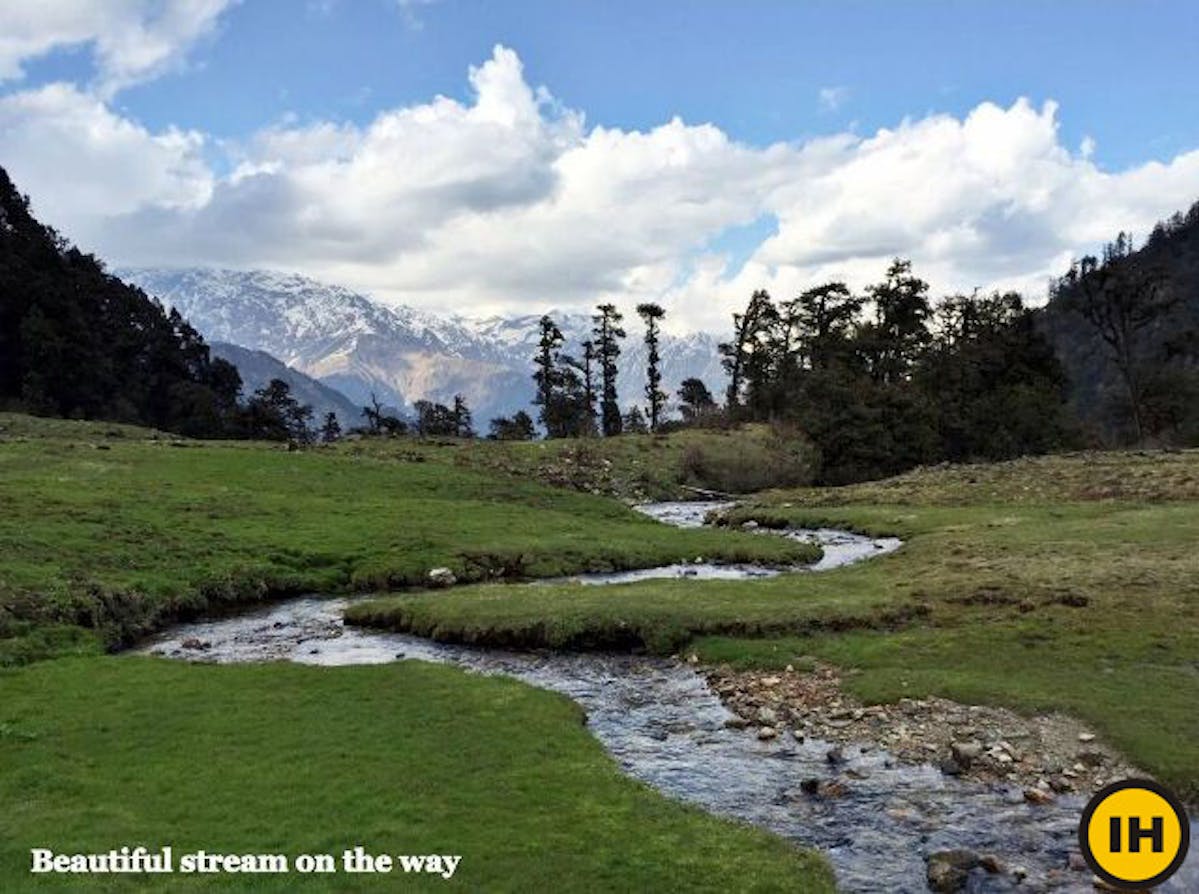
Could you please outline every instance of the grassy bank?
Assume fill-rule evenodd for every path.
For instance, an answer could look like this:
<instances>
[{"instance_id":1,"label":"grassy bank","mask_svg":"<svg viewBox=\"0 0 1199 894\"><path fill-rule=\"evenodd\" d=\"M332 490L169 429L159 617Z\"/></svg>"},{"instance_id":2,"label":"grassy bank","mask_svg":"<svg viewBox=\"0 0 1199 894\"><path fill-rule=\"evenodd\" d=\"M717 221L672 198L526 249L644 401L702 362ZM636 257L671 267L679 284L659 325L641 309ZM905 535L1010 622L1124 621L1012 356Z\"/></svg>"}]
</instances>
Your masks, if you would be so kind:
<instances>
[{"instance_id":1,"label":"grassy bank","mask_svg":"<svg viewBox=\"0 0 1199 894\"><path fill-rule=\"evenodd\" d=\"M290 665L199 666L150 659L99 657L46 662L0 675L0 890L61 890L64 879L29 876L30 847L47 847L62 852L104 852L123 845L230 853L334 853L359 843L371 853L462 855L450 885L458 889L498 891L757 890L832 891L830 874L822 859L775 838L677 804L624 777L584 728L580 710L566 699L510 681L414 662L369 667L315 668ZM444 888L441 877L392 879L340 874L332 876L254 876L254 891L358 891L395 887ZM246 876L70 877L72 890L242 890Z\"/></svg>"},{"instance_id":2,"label":"grassy bank","mask_svg":"<svg viewBox=\"0 0 1199 894\"><path fill-rule=\"evenodd\" d=\"M702 658L748 666L782 666L804 656L826 657L848 669L851 688L869 701L934 693L969 701L1003 703L1025 710L1062 708L1100 728L1133 759L1194 799L1199 793L1199 555L1199 452L1066 456L994 465L923 470L885 482L837 489L781 491L762 496L733 519L802 525L828 524L906 537L906 545L894 555L841 571L746 582L648 582L598 591L566 586L530 589L468 588L434 599L417 596L394 597L355 607L354 620L454 639L501 642L566 628L577 642L618 626L661 648L676 648L690 637Z\"/></svg>"},{"instance_id":3,"label":"grassy bank","mask_svg":"<svg viewBox=\"0 0 1199 894\"><path fill-rule=\"evenodd\" d=\"M515 476L561 487L637 500L667 500L695 498L697 489L740 494L774 488L807 484L812 480L816 462L809 445L792 434L782 434L765 425L747 425L729 430L683 430L657 435L628 435L615 438L500 443L487 441L456 442L453 452L454 462L462 467ZM343 448L380 454L429 450L438 448L407 442L371 441Z\"/></svg>"},{"instance_id":4,"label":"grassy bank","mask_svg":"<svg viewBox=\"0 0 1199 894\"><path fill-rule=\"evenodd\" d=\"M459 465L455 448L328 449L288 452L277 445L183 441L135 428L0 416L0 665L125 642L174 617L291 593L407 588L425 583L429 569L448 566L460 580L507 580L648 566L702 556L717 560L783 562L812 559L813 551L746 535L734 539L712 531L681 531L656 523L616 502Z\"/></svg>"}]
</instances>

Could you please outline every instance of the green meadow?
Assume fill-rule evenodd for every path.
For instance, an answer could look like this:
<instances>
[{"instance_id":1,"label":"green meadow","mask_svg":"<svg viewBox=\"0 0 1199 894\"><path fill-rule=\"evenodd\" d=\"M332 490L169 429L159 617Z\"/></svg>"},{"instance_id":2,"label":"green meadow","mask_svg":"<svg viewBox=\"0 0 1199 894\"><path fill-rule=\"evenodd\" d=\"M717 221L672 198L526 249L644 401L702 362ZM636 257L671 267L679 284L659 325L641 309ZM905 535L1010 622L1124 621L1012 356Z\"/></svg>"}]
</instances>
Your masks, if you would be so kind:
<instances>
[{"instance_id":1,"label":"green meadow","mask_svg":"<svg viewBox=\"0 0 1199 894\"><path fill-rule=\"evenodd\" d=\"M359 844L372 853L462 855L453 879L406 875L401 884L474 890L777 890L832 891L831 871L822 857L764 833L678 804L625 777L586 729L581 711L566 699L517 683L409 661L380 667L314 668L280 664L209 667L138 656L102 654L172 620L302 592L339 592L420 586L432 567L449 567L461 580L532 577L643 566L697 557L787 563L815 559L812 548L718 531L683 531L658 524L613 500L461 464L456 446L353 444L293 453L266 444L195 442L134 428L0 415L0 805L0 891L62 890L63 878L30 875L32 847L83 854L136 845L237 854L335 853ZM72 890L230 889L231 875L71 877ZM399 881L339 873L333 876L239 875L237 890L370 890Z\"/></svg>"},{"instance_id":2,"label":"green meadow","mask_svg":"<svg viewBox=\"0 0 1199 894\"><path fill-rule=\"evenodd\" d=\"M380 447L353 443L293 452L269 444L188 441L128 427L49 420L0 413L0 665L124 644L175 618L298 593L405 589L425 584L431 568L448 567L459 580L511 580L642 567L695 558L784 564L817 558L814 548L769 539L707 530L682 531L659 524L613 500L460 464L457 446Z\"/></svg>"},{"instance_id":3,"label":"green meadow","mask_svg":"<svg viewBox=\"0 0 1199 894\"><path fill-rule=\"evenodd\" d=\"M62 883L27 874L30 847L90 853L126 844L233 853L335 853L357 844L372 852L462 854L452 885L491 890L757 889L831 891L829 866L814 853L671 801L624 777L586 730L580 711L566 699L516 683L413 662L376 667L210 666L104 653L174 620L303 592L377 593L349 610L349 621L457 641L552 648L639 648L762 669L821 658L841 666L847 686L868 702L931 694L1030 711L1060 709L1084 718L1139 764L1194 801L1199 791L1199 452L1070 455L984 466L946 466L845 489L770 489L744 501L721 529L686 531L665 527L594 491L629 494L642 487L672 497L697 483L694 439L619 438L586 461L605 478L555 481L572 453L556 444L547 458L533 445L369 441L291 452L273 445L187 441L138 428L0 416L0 859L0 890L43 890ZM520 583L531 578L643 566L693 558L789 563L814 559L811 548L738 529L751 519L762 525L835 525L906 540L893 555L833 572L746 581L661 580L606 587ZM96 878L96 891L227 887L225 878ZM358 890L379 881L342 875L304 880L311 890ZM704 446L710 461L738 453L736 433L717 433ZM433 567L449 567L464 585L442 590L423 586ZM295 875L249 879L253 890L295 890ZM755 449L776 450L760 428ZM409 875L412 885L447 885Z\"/></svg>"},{"instance_id":4,"label":"green meadow","mask_svg":"<svg viewBox=\"0 0 1199 894\"><path fill-rule=\"evenodd\" d=\"M673 802L624 776L584 727L582 712L568 699L510 681L417 662L343 668L316 668L285 664L210 666L139 657L63 658L0 674L0 888L6 891L64 890L64 877L29 875L30 848L47 847L63 853L105 852L121 845L172 846L176 855L199 850L228 854L340 854L358 844L371 854L461 855L461 862L449 882L436 875L202 875L69 877L71 890L376 891L384 889L521 891L676 890L832 891L831 875L822 858L760 831L726 822Z\"/></svg>"},{"instance_id":5,"label":"green meadow","mask_svg":"<svg viewBox=\"0 0 1199 894\"><path fill-rule=\"evenodd\" d=\"M997 703L1028 711L1059 709L1079 716L1098 728L1135 761L1193 799L1199 796L1199 490L1199 451L1172 453L1077 454L984 466L951 466L914 472L888 481L842 488L766 492L737 509L729 524L834 526L905 538L905 545L893 555L833 572L750 581L662 581L598 588L565 585L515 589L475 585L439 595L393 595L351 607L351 621L453 640L554 645L605 639L614 629L634 634L638 643L664 652L690 648L703 659L749 667L782 667L802 657L822 657L845 668L852 691L870 702L933 693L973 703Z\"/></svg>"}]
</instances>

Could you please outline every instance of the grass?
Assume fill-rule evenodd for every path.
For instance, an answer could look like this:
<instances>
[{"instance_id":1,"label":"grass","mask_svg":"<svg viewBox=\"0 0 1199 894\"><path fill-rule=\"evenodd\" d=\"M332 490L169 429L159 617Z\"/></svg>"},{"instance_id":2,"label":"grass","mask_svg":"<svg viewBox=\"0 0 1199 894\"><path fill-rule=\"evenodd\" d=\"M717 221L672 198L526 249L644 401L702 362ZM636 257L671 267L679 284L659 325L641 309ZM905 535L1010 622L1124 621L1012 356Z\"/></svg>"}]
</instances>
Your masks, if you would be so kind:
<instances>
[{"instance_id":1,"label":"grass","mask_svg":"<svg viewBox=\"0 0 1199 894\"><path fill-rule=\"evenodd\" d=\"M455 448L353 445L289 453L275 445L186 441L131 427L49 420L2 414L0 428L0 665L123 644L171 619L239 603L298 593L405 589L422 584L431 568L448 566L460 580L508 580L649 566L702 556L714 560L784 563L814 559L812 550L747 535L732 538L710 530L680 531L650 520L614 501L461 465Z\"/></svg>"},{"instance_id":2,"label":"grass","mask_svg":"<svg viewBox=\"0 0 1199 894\"><path fill-rule=\"evenodd\" d=\"M597 590L564 586L511 589L477 586L432 598L415 595L386 598L354 607L352 620L450 639L504 642L541 637L550 645L601 642L612 629L632 631L650 647L673 651L688 643L704 659L760 667L782 666L802 656L823 657L847 668L850 688L870 702L934 693L971 702L1003 703L1025 711L1061 709L1086 719L1137 762L1194 801L1199 795L1199 492L1199 452L1060 456L995 465L925 469L885 482L834 489L771 492L742 508L733 521L755 518L765 524L832 525L906 538L900 552L865 564L822 575L794 575L762 581L649 582Z\"/></svg>"},{"instance_id":3,"label":"grass","mask_svg":"<svg viewBox=\"0 0 1199 894\"><path fill-rule=\"evenodd\" d=\"M462 855L462 861L449 885L458 889L501 891L683 890L832 891L831 873L821 857L763 833L668 800L624 776L583 727L581 711L567 699L505 679L470 676L460 670L413 662L371 667L319 668L279 664L231 666L188 665L141 657L94 657L46 662L0 674L0 889L8 891L60 890L64 879L29 875L30 847L49 847L58 852L104 852L123 845L230 853L339 853L356 844L373 853ZM396 886L442 889L442 879L339 875L70 877L71 890L227 890L292 891L357 891Z\"/></svg>"},{"instance_id":4,"label":"grass","mask_svg":"<svg viewBox=\"0 0 1199 894\"><path fill-rule=\"evenodd\" d=\"M640 500L667 500L695 498L695 489L744 494L773 487L796 486L813 480L814 457L807 443L763 425L748 425L728 430L686 429L663 434L590 439L527 442L445 441L438 445L421 445L406 441L365 441L346 449L386 455L399 453L445 455L444 447L452 447L453 461L462 467L502 473L587 492Z\"/></svg>"}]
</instances>

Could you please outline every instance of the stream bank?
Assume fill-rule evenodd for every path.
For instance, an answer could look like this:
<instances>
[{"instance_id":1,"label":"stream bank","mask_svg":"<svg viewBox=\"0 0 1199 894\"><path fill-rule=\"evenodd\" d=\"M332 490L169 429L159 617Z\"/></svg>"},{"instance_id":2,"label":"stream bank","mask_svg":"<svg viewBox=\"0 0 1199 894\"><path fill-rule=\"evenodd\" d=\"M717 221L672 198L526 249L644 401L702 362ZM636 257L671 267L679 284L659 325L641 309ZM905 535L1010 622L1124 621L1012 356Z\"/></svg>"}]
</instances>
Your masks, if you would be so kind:
<instances>
[{"instance_id":1,"label":"stream bank","mask_svg":"<svg viewBox=\"0 0 1199 894\"><path fill-rule=\"evenodd\" d=\"M410 659L451 663L473 672L505 675L570 696L586 710L589 728L626 772L671 796L721 815L758 825L799 843L820 847L828 854L843 890L860 892L945 890L994 891L1092 891L1092 877L1076 859L1076 828L1085 798L1068 790L1034 802L1027 797L1028 779L945 773L932 752L913 751L886 738L898 715L848 703L828 669L739 677L715 669L710 679L689 661L622 655L501 652L442 644L409 636L348 627L341 621L347 599L301 598L233 617L177 626L142 645L141 652L185 660L219 662L286 660L322 665L368 664ZM882 554L899 546L836 532L840 542L821 560L844 564ZM677 524L699 524L713 504L666 504L649 509L656 517ZM917 700L915 725L934 726L950 708L942 700ZM1199 870L1188 866L1159 891L1199 891ZM593 576L589 583L616 582L617 576ZM790 536L820 538L820 532L790 532ZM679 576L678 568L667 568L657 576ZM1004 725L1008 745L1016 738ZM944 724L958 734L959 724Z\"/></svg>"}]
</instances>

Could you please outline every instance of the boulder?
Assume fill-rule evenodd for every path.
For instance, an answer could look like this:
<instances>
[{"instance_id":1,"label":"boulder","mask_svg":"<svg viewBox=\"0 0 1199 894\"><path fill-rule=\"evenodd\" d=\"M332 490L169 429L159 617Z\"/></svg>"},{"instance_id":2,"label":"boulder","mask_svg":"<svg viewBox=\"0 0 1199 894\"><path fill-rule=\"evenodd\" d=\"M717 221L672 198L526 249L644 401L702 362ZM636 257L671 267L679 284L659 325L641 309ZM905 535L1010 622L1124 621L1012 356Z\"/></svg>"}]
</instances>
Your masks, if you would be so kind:
<instances>
[{"instance_id":1,"label":"boulder","mask_svg":"<svg viewBox=\"0 0 1199 894\"><path fill-rule=\"evenodd\" d=\"M965 848L935 852L927 857L926 864L926 878L930 889L943 894L951 894L965 890L970 870L980 865L980 858L978 854Z\"/></svg>"},{"instance_id":2,"label":"boulder","mask_svg":"<svg viewBox=\"0 0 1199 894\"><path fill-rule=\"evenodd\" d=\"M951 743L951 752L954 760L963 768L968 768L984 753L982 744L974 740L955 742Z\"/></svg>"},{"instance_id":3,"label":"boulder","mask_svg":"<svg viewBox=\"0 0 1199 894\"><path fill-rule=\"evenodd\" d=\"M457 581L456 576L451 569L443 567L439 567L429 570L427 577L428 582L431 586L440 587L446 587L453 586Z\"/></svg>"}]
</instances>

